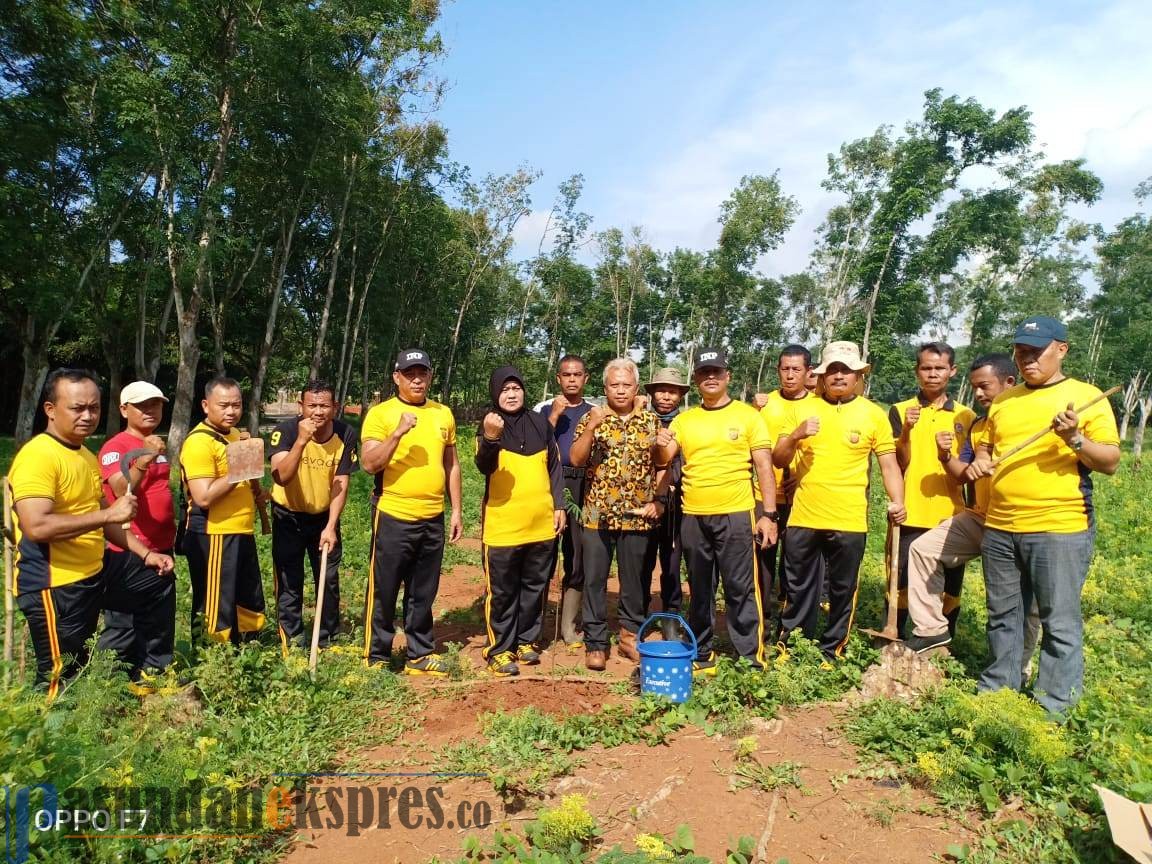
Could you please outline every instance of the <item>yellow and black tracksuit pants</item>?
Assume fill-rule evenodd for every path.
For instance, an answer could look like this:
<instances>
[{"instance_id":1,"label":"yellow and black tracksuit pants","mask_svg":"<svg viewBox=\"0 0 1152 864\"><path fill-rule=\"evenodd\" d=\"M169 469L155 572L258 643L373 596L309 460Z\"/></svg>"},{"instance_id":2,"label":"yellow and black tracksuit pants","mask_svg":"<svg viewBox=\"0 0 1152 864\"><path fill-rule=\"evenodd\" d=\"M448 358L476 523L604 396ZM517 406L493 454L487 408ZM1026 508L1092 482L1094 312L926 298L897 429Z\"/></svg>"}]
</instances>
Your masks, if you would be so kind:
<instances>
[{"instance_id":1,"label":"yellow and black tracksuit pants","mask_svg":"<svg viewBox=\"0 0 1152 864\"><path fill-rule=\"evenodd\" d=\"M272 509L272 556L274 571L274 588L277 604L278 628L282 648L296 647L307 648L310 644L310 631L306 635L302 617L305 576L304 557L308 558L314 591L319 586L320 536L328 522L329 512L314 514L296 512L273 502ZM328 554L324 601L320 625L319 642L321 646L328 646L339 630L339 566L342 560L342 544L338 542Z\"/></svg>"},{"instance_id":2,"label":"yellow and black tracksuit pants","mask_svg":"<svg viewBox=\"0 0 1152 864\"><path fill-rule=\"evenodd\" d=\"M17 597L17 604L25 616L36 659L36 685L46 688L49 702L57 697L61 683L75 675L88 659L87 641L95 634L105 591L102 572L85 579L65 585L22 594Z\"/></svg>"},{"instance_id":3,"label":"yellow and black tracksuit pants","mask_svg":"<svg viewBox=\"0 0 1152 864\"><path fill-rule=\"evenodd\" d=\"M105 569L106 593L103 601L104 625L98 643L98 649L115 651L134 682L139 680L141 671L152 673L161 672L172 663L174 648L176 608L177 602L174 573L162 577L155 568L147 567L141 558L129 551L109 551L105 552Z\"/></svg>"},{"instance_id":4,"label":"yellow and black tracksuit pants","mask_svg":"<svg viewBox=\"0 0 1152 864\"><path fill-rule=\"evenodd\" d=\"M582 601L582 611L585 647L589 650L607 651L609 647L609 631L607 625L607 585L612 559L616 559L618 574L618 602L617 615L620 628L636 634L644 622L647 597L644 584L644 561L649 543L649 532L613 530L585 526L583 530L583 561L585 573L585 585Z\"/></svg>"},{"instance_id":5,"label":"yellow and black tracksuit pants","mask_svg":"<svg viewBox=\"0 0 1152 864\"><path fill-rule=\"evenodd\" d=\"M783 554L788 603L781 617L781 638L786 640L791 632L800 631L809 639L816 639L823 577L827 579L830 606L827 627L819 638L820 650L831 659L841 655L847 643L854 618L858 588L859 569L864 556L867 532L852 532L789 526Z\"/></svg>"},{"instance_id":6,"label":"yellow and black tracksuit pants","mask_svg":"<svg viewBox=\"0 0 1152 864\"><path fill-rule=\"evenodd\" d=\"M369 663L384 662L390 657L395 636L395 607L402 586L404 590L404 629L407 645L407 660L416 660L435 651L432 605L438 591L444 547L444 514L425 520L404 521L377 510L372 558L367 590L365 631L365 656Z\"/></svg>"},{"instance_id":7,"label":"yellow and black tracksuit pants","mask_svg":"<svg viewBox=\"0 0 1152 864\"><path fill-rule=\"evenodd\" d=\"M122 644L99 645L116 651L122 663L129 668L136 680L142 665L152 663L151 668L164 668L172 661L175 603L174 579L170 576L161 576L133 553L107 551L100 573L67 585L30 592L19 596L16 601L27 621L36 659L36 680L38 685L47 686L49 700L54 699L62 682L74 676L88 659L87 641L96 633L101 608L111 609L128 619L138 637Z\"/></svg>"},{"instance_id":8,"label":"yellow and black tracksuit pants","mask_svg":"<svg viewBox=\"0 0 1152 864\"><path fill-rule=\"evenodd\" d=\"M688 566L690 594L688 622L697 638L699 659L706 659L711 655L714 632L716 581L718 574L724 590L729 638L738 654L759 666L764 666L765 621L761 603L754 529L754 510L744 512L715 515L684 515L681 531L685 560Z\"/></svg>"},{"instance_id":9,"label":"yellow and black tracksuit pants","mask_svg":"<svg viewBox=\"0 0 1152 864\"><path fill-rule=\"evenodd\" d=\"M908 607L908 571L910 547L915 540L932 529L920 527L902 526L900 533L899 560L898 605L897 622L900 639L906 638L906 627L909 616ZM966 566L962 565L958 567L943 567L944 579L943 610L948 623L948 633L954 637L960 613L960 603ZM885 592L885 615L887 611L887 592Z\"/></svg>"},{"instance_id":10,"label":"yellow and black tracksuit pants","mask_svg":"<svg viewBox=\"0 0 1152 864\"><path fill-rule=\"evenodd\" d=\"M185 543L192 590L192 610L191 635L194 648L206 640L238 644L245 638L258 632L265 623L265 603L255 537L250 534L233 534L213 535L188 532Z\"/></svg>"},{"instance_id":11,"label":"yellow and black tracksuit pants","mask_svg":"<svg viewBox=\"0 0 1152 864\"><path fill-rule=\"evenodd\" d=\"M558 550L562 557L563 576L562 589L584 590L584 576L582 542L583 525L570 512L562 535ZM582 507L585 481L585 471L584 467L563 466L562 470L564 487L577 507Z\"/></svg>"},{"instance_id":12,"label":"yellow and black tracksuit pants","mask_svg":"<svg viewBox=\"0 0 1152 864\"><path fill-rule=\"evenodd\" d=\"M489 660L505 652L514 652L519 646L536 644L542 628L545 597L555 561L556 540L547 540L512 546L483 546L483 559L486 588L484 607L487 642L484 652L485 659Z\"/></svg>"}]
</instances>

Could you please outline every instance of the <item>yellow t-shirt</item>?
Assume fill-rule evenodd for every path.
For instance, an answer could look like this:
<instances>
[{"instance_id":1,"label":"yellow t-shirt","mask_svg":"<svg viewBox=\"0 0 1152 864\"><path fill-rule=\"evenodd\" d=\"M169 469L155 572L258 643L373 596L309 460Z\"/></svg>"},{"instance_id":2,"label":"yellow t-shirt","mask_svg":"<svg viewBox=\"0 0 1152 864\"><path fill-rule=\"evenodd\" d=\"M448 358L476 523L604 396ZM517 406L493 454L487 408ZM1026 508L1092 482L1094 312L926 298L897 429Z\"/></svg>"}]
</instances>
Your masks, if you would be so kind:
<instances>
[{"instance_id":1,"label":"yellow t-shirt","mask_svg":"<svg viewBox=\"0 0 1152 864\"><path fill-rule=\"evenodd\" d=\"M501 448L498 455L497 469L488 477L485 497L483 503L482 536L483 543L490 546L506 547L551 540L555 537L554 520L555 506L548 463L549 449L543 449L533 454L523 455Z\"/></svg>"},{"instance_id":2,"label":"yellow t-shirt","mask_svg":"<svg viewBox=\"0 0 1152 864\"><path fill-rule=\"evenodd\" d=\"M819 396L807 401L798 422L814 416L820 420L820 429L816 434L800 441L797 447L797 475L799 479L789 519L789 526L858 532L867 532L867 493L870 454L894 454L895 446L890 423L881 407L863 397L858 396L837 405Z\"/></svg>"},{"instance_id":3,"label":"yellow t-shirt","mask_svg":"<svg viewBox=\"0 0 1152 864\"><path fill-rule=\"evenodd\" d=\"M803 418L799 417L812 394L805 390L801 396L791 399L784 397L779 389L768 394L767 402L760 412L768 429L773 446L783 436L789 435L799 424ZM786 469L773 467L777 490L776 499L777 505L786 503L786 497L783 490L783 482ZM754 483L754 493L757 501L762 500L758 483ZM792 465L788 466L789 473L795 470L796 464L794 460Z\"/></svg>"},{"instance_id":4,"label":"yellow t-shirt","mask_svg":"<svg viewBox=\"0 0 1152 864\"><path fill-rule=\"evenodd\" d=\"M189 511L188 532L211 535L252 534L255 503L250 484L245 482L239 484L205 510L196 506L191 500L190 494L185 490ZM202 422L189 433L182 446L180 454L180 466L186 480L205 479L212 480L228 475L226 445L243 439L235 427L226 434Z\"/></svg>"},{"instance_id":5,"label":"yellow t-shirt","mask_svg":"<svg viewBox=\"0 0 1152 864\"><path fill-rule=\"evenodd\" d=\"M382 489L378 506L379 511L402 521L412 521L435 518L443 513L446 481L443 460L445 449L456 445L456 424L450 409L431 400L419 405L411 405L394 396L369 410L361 429L361 441L386 440L395 430L403 413L409 412L417 416L417 423L399 442L391 460L383 470Z\"/></svg>"},{"instance_id":6,"label":"yellow t-shirt","mask_svg":"<svg viewBox=\"0 0 1152 864\"><path fill-rule=\"evenodd\" d=\"M967 441L961 451L960 459L969 464L973 461L980 445L987 440L987 417L979 417L971 425ZM973 489L971 511L982 519L987 515L990 490L990 478L984 477L971 484Z\"/></svg>"},{"instance_id":7,"label":"yellow t-shirt","mask_svg":"<svg viewBox=\"0 0 1152 864\"><path fill-rule=\"evenodd\" d=\"M338 420L334 420L332 434L322 443L313 438L304 447L296 474L287 485L273 483L272 496L274 502L294 512L313 514L325 513L329 510L334 479L337 475L348 476L356 470L358 461L356 450L357 439L355 429ZM291 451L297 438L298 418L281 422L272 433L270 439L270 455Z\"/></svg>"},{"instance_id":8,"label":"yellow t-shirt","mask_svg":"<svg viewBox=\"0 0 1152 864\"><path fill-rule=\"evenodd\" d=\"M1091 471L1080 462L1077 453L1053 432L1029 446L997 467L991 478L986 527L1016 533L1075 533L1087 530L1094 524ZM1054 384L1036 388L1019 384L1001 393L990 406L987 433L994 459L1031 435L1071 403L1079 407L1099 395L1100 389L1079 380L1066 378ZM1110 404L1105 400L1079 415L1081 433L1096 443L1118 445L1119 441L1115 418Z\"/></svg>"},{"instance_id":9,"label":"yellow t-shirt","mask_svg":"<svg viewBox=\"0 0 1152 864\"><path fill-rule=\"evenodd\" d=\"M768 431L759 413L754 407L732 399L722 407L711 409L699 405L682 412L674 418L669 428L679 445L683 461L683 513L691 515L719 515L750 511L754 505L751 481L753 477L752 451L770 448L771 442Z\"/></svg>"},{"instance_id":10,"label":"yellow t-shirt","mask_svg":"<svg viewBox=\"0 0 1152 864\"><path fill-rule=\"evenodd\" d=\"M898 438L901 433L906 412L909 408L919 405L921 409L920 417L909 433L910 460L904 471L905 504L907 511L906 526L929 529L962 511L964 507L961 484L951 479L939 459L935 437L937 433L947 431L953 434L953 455L958 455L976 414L971 409L949 398L942 407L934 407L918 395L892 405L889 414L893 437Z\"/></svg>"},{"instance_id":11,"label":"yellow t-shirt","mask_svg":"<svg viewBox=\"0 0 1152 864\"><path fill-rule=\"evenodd\" d=\"M25 499L42 498L52 500L54 513L64 515L83 515L100 509L102 496L99 462L88 449L67 444L43 432L34 437L21 448L12 463L9 474L14 504ZM105 545L103 530L98 528L74 538L46 543L34 543L23 536L17 514L14 526L16 550L13 592L17 596L44 589L64 586L93 576L102 570Z\"/></svg>"}]
</instances>

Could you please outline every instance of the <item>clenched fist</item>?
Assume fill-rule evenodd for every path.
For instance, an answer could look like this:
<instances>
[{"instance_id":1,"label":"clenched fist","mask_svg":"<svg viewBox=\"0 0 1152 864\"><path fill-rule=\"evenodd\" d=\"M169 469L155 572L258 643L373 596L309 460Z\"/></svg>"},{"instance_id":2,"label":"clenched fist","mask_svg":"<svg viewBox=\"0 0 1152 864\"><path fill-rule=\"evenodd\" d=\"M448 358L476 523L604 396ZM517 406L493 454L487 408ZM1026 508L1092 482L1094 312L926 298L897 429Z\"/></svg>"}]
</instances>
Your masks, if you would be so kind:
<instances>
[{"instance_id":1,"label":"clenched fist","mask_svg":"<svg viewBox=\"0 0 1152 864\"><path fill-rule=\"evenodd\" d=\"M756 393L753 397L753 405L758 409L764 408L768 401L769 397L768 393Z\"/></svg>"},{"instance_id":2,"label":"clenched fist","mask_svg":"<svg viewBox=\"0 0 1152 864\"><path fill-rule=\"evenodd\" d=\"M144 439L143 446L154 451L156 455L166 454L166 443L164 439L157 435L149 435Z\"/></svg>"},{"instance_id":3,"label":"clenched fist","mask_svg":"<svg viewBox=\"0 0 1152 864\"><path fill-rule=\"evenodd\" d=\"M138 503L135 495L129 492L119 498L105 510L105 518L109 524L118 524L131 523L137 513Z\"/></svg>"},{"instance_id":4,"label":"clenched fist","mask_svg":"<svg viewBox=\"0 0 1152 864\"><path fill-rule=\"evenodd\" d=\"M561 394L555 397L552 403L551 412L552 417L555 419L560 417L568 406L568 402L565 396Z\"/></svg>"},{"instance_id":5,"label":"clenched fist","mask_svg":"<svg viewBox=\"0 0 1152 864\"><path fill-rule=\"evenodd\" d=\"M603 421L607 413L601 406L593 406L587 415L586 429L593 430L599 426Z\"/></svg>"},{"instance_id":6,"label":"clenched fist","mask_svg":"<svg viewBox=\"0 0 1152 864\"><path fill-rule=\"evenodd\" d=\"M635 411L640 411L645 409L648 407L649 401L647 396L643 394L637 394L634 398L633 402Z\"/></svg>"},{"instance_id":7,"label":"clenched fist","mask_svg":"<svg viewBox=\"0 0 1152 864\"><path fill-rule=\"evenodd\" d=\"M920 419L921 409L919 405L914 405L906 410L904 419L906 428L912 428L918 421Z\"/></svg>"},{"instance_id":8,"label":"clenched fist","mask_svg":"<svg viewBox=\"0 0 1152 864\"><path fill-rule=\"evenodd\" d=\"M317 423L313 419L305 417L298 422L298 427L297 436L300 441L305 444L311 441L318 429Z\"/></svg>"},{"instance_id":9,"label":"clenched fist","mask_svg":"<svg viewBox=\"0 0 1152 864\"><path fill-rule=\"evenodd\" d=\"M936 444L938 451L942 454L946 453L951 454L954 443L954 437L952 432L948 431L941 431L936 433L935 438Z\"/></svg>"},{"instance_id":10,"label":"clenched fist","mask_svg":"<svg viewBox=\"0 0 1152 864\"><path fill-rule=\"evenodd\" d=\"M485 439L491 442L496 442L501 438L504 428L505 422L502 416L495 412L488 412L483 419L483 435Z\"/></svg>"},{"instance_id":11,"label":"clenched fist","mask_svg":"<svg viewBox=\"0 0 1152 864\"><path fill-rule=\"evenodd\" d=\"M656 445L661 448L665 448L671 445L674 440L674 436L668 428L663 426L656 432Z\"/></svg>"},{"instance_id":12,"label":"clenched fist","mask_svg":"<svg viewBox=\"0 0 1152 864\"><path fill-rule=\"evenodd\" d=\"M797 426L792 435L793 439L800 440L816 435L820 430L820 422L818 417L809 417Z\"/></svg>"},{"instance_id":13,"label":"clenched fist","mask_svg":"<svg viewBox=\"0 0 1152 864\"><path fill-rule=\"evenodd\" d=\"M402 413L396 429L396 435L401 437L406 434L417 425L417 419L416 415L410 412Z\"/></svg>"}]
</instances>

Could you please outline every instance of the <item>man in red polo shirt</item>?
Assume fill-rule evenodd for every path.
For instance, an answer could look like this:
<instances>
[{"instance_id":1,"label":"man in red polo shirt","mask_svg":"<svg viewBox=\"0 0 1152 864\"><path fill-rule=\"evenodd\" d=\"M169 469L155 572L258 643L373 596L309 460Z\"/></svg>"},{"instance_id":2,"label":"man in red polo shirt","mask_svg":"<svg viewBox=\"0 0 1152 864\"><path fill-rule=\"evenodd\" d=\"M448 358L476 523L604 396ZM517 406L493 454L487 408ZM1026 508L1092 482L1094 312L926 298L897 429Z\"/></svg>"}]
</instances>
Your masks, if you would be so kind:
<instances>
[{"instance_id":1,"label":"man in red polo shirt","mask_svg":"<svg viewBox=\"0 0 1152 864\"><path fill-rule=\"evenodd\" d=\"M131 489L138 499L138 509L130 531L150 549L171 556L176 532L165 441L154 433L160 424L167 399L159 388L145 381L135 381L124 387L120 395L120 413L126 419L127 428L106 441L98 454L104 494L110 504L128 491L129 479L122 473L122 459L131 451L146 448L153 452L133 459L129 469ZM153 606L146 621L135 613L104 609L104 628L97 646L103 650L114 650L130 668L130 675L136 687L145 692L151 688L144 676L162 671L171 663L173 655L176 603L174 579L156 581L159 602ZM109 542L107 554L113 558L132 554Z\"/></svg>"}]
</instances>

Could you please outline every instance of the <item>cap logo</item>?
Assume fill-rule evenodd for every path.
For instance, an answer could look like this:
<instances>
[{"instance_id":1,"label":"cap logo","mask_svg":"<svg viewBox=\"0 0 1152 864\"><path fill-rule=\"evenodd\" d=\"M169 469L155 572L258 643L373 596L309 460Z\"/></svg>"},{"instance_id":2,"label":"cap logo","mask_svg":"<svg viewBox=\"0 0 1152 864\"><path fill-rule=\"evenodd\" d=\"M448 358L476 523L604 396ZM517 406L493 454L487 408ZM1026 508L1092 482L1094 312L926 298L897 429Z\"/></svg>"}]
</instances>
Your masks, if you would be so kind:
<instances>
[{"instance_id":1,"label":"cap logo","mask_svg":"<svg viewBox=\"0 0 1152 864\"><path fill-rule=\"evenodd\" d=\"M699 355L699 360L701 361L710 360L715 360L718 356L718 352L705 352Z\"/></svg>"},{"instance_id":2,"label":"cap logo","mask_svg":"<svg viewBox=\"0 0 1152 864\"><path fill-rule=\"evenodd\" d=\"M1039 324L1036 322L1028 322L1023 325L1023 329L1030 331L1035 331L1039 330Z\"/></svg>"},{"instance_id":3,"label":"cap logo","mask_svg":"<svg viewBox=\"0 0 1152 864\"><path fill-rule=\"evenodd\" d=\"M421 352L410 352L406 354L405 360L409 360L422 359L423 355Z\"/></svg>"}]
</instances>

